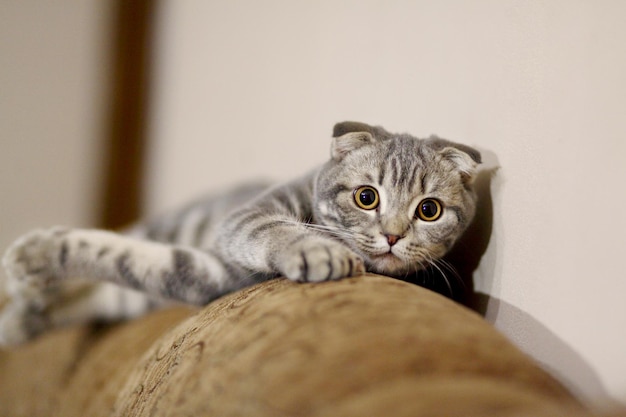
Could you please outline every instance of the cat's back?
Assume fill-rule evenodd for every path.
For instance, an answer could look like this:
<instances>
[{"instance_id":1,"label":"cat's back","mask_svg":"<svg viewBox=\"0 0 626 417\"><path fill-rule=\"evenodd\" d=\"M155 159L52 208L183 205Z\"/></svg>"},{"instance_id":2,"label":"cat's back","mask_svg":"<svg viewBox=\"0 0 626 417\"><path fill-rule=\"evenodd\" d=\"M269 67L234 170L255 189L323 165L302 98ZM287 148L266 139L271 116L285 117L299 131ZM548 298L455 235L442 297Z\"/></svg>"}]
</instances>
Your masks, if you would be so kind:
<instances>
[{"instance_id":1,"label":"cat's back","mask_svg":"<svg viewBox=\"0 0 626 417\"><path fill-rule=\"evenodd\" d=\"M202 247L208 243L212 229L234 211L248 204L271 187L272 183L265 181L259 181L241 185L215 193L210 193L179 208L171 210L163 214L152 217L128 229L128 234L154 241L189 245L195 247Z\"/></svg>"}]
</instances>

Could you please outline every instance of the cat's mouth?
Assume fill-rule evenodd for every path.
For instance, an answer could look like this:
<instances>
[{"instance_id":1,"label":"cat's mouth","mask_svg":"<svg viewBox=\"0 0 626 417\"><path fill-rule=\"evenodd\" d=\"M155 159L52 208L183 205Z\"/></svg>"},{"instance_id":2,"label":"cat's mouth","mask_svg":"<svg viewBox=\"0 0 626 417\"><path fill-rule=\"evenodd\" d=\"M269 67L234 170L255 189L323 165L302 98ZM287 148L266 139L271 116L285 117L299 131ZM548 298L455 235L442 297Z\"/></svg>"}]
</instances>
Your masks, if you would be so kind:
<instances>
[{"instance_id":1,"label":"cat's mouth","mask_svg":"<svg viewBox=\"0 0 626 417\"><path fill-rule=\"evenodd\" d=\"M399 257L394 254L391 251L380 254L376 254L372 255L369 256L373 259L380 259L378 260L387 259L391 260L394 259L400 259Z\"/></svg>"},{"instance_id":2,"label":"cat's mouth","mask_svg":"<svg viewBox=\"0 0 626 417\"><path fill-rule=\"evenodd\" d=\"M406 264L403 260L390 251L385 253L377 254L373 254L369 256L371 265L379 272L393 272L405 269Z\"/></svg>"}]
</instances>

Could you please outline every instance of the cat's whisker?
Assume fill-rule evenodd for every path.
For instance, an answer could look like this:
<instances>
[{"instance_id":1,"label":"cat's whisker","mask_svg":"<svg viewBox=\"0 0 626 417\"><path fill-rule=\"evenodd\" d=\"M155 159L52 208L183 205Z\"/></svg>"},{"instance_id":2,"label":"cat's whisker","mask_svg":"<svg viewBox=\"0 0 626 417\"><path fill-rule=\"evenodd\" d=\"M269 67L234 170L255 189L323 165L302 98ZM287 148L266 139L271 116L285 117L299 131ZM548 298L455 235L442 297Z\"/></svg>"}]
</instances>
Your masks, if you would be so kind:
<instances>
[{"instance_id":1,"label":"cat's whisker","mask_svg":"<svg viewBox=\"0 0 626 417\"><path fill-rule=\"evenodd\" d=\"M303 224L306 228L320 231L328 233L336 236L353 237L356 233L347 229L334 226L323 225L317 224L283 220L282 222L284 223Z\"/></svg>"},{"instance_id":2,"label":"cat's whisker","mask_svg":"<svg viewBox=\"0 0 626 417\"><path fill-rule=\"evenodd\" d=\"M333 236L340 237L348 239L352 238L352 234L347 230L337 228L332 226L328 226L311 223L305 220L301 219L297 220L291 219L283 219L275 221L276 223L295 226L303 226L309 229L318 231Z\"/></svg>"},{"instance_id":3,"label":"cat's whisker","mask_svg":"<svg viewBox=\"0 0 626 417\"><path fill-rule=\"evenodd\" d=\"M431 254L425 253L427 257L425 260L428 262L429 266L435 269L440 275L443 279L447 287L449 293L451 297L454 295L454 292L451 284L448 278L443 270L438 264L439 259L434 259Z\"/></svg>"},{"instance_id":4,"label":"cat's whisker","mask_svg":"<svg viewBox=\"0 0 626 417\"><path fill-rule=\"evenodd\" d=\"M312 229L325 231L333 233L343 233L348 235L352 235L355 233L345 228L341 228L334 226L323 225L307 223L305 227Z\"/></svg>"},{"instance_id":5,"label":"cat's whisker","mask_svg":"<svg viewBox=\"0 0 626 417\"><path fill-rule=\"evenodd\" d=\"M427 267L422 261L418 260L413 264L413 271L411 272L407 272L406 277L413 276L418 277L420 273L425 271Z\"/></svg>"},{"instance_id":6,"label":"cat's whisker","mask_svg":"<svg viewBox=\"0 0 626 417\"><path fill-rule=\"evenodd\" d=\"M454 266L447 261L443 259L439 259L435 261L452 274L452 276L455 280L458 283L462 286L464 291L468 290L467 289L467 286L465 282L459 274Z\"/></svg>"}]
</instances>

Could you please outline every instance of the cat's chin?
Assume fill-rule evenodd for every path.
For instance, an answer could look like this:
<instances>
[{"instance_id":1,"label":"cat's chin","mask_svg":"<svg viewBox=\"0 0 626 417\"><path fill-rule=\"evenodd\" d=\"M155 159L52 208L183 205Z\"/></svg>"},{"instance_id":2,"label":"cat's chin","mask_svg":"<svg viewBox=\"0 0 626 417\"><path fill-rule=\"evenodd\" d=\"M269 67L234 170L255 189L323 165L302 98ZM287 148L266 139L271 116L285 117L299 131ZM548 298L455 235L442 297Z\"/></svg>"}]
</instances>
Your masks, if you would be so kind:
<instances>
[{"instance_id":1,"label":"cat's chin","mask_svg":"<svg viewBox=\"0 0 626 417\"><path fill-rule=\"evenodd\" d=\"M375 255L369 256L369 260L370 268L373 272L391 275L406 274L408 267L406 262L395 255L389 252L381 255Z\"/></svg>"}]
</instances>

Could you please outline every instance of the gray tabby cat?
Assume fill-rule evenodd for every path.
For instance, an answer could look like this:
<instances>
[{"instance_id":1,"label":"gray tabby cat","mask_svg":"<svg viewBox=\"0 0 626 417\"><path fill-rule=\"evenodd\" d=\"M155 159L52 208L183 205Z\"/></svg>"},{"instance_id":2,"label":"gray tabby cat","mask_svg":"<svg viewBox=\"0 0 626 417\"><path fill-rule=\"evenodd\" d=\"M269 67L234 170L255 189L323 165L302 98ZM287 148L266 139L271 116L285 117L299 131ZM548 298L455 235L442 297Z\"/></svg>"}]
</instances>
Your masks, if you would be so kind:
<instances>
[{"instance_id":1,"label":"gray tabby cat","mask_svg":"<svg viewBox=\"0 0 626 417\"><path fill-rule=\"evenodd\" d=\"M195 203L178 212L134 227L123 234L99 230L56 228L35 231L20 238L7 251L2 260L7 273L6 290L11 299L0 315L0 343L8 345L22 343L51 328L91 320L115 320L135 317L172 299L201 306L226 293L278 276L299 282L319 282L357 275L366 271L402 277L432 265L449 250L473 218L476 202L472 183L481 154L472 148L434 137L422 141L407 134L391 134L382 128L354 122L343 122L334 127L330 160L314 171L294 181L274 187L251 186Z\"/></svg>"}]
</instances>

